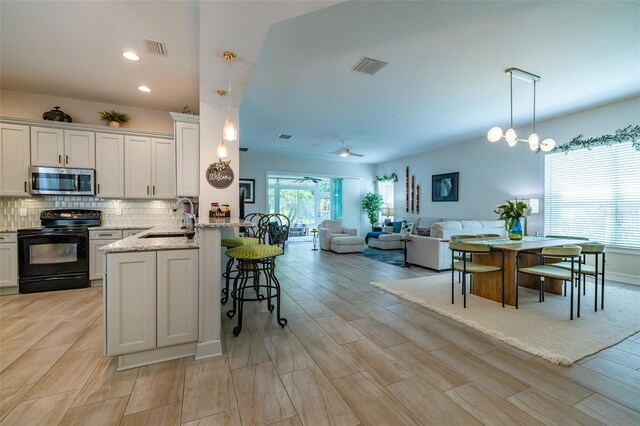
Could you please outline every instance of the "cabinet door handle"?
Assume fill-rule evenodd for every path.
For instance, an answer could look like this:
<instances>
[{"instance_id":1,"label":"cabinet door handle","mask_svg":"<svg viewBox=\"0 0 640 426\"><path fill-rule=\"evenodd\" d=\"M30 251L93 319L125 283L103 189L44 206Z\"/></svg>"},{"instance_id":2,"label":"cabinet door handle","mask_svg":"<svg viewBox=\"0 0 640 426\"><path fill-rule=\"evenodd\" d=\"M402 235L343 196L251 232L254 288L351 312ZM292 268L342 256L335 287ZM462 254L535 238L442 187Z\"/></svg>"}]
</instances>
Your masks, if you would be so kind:
<instances>
[{"instance_id":1,"label":"cabinet door handle","mask_svg":"<svg viewBox=\"0 0 640 426\"><path fill-rule=\"evenodd\" d=\"M147 195L149 195L149 189L150 189L148 184L147 187Z\"/></svg>"},{"instance_id":2,"label":"cabinet door handle","mask_svg":"<svg viewBox=\"0 0 640 426\"><path fill-rule=\"evenodd\" d=\"M66 155L65 162L67 165L69 162L69 155Z\"/></svg>"},{"instance_id":3,"label":"cabinet door handle","mask_svg":"<svg viewBox=\"0 0 640 426\"><path fill-rule=\"evenodd\" d=\"M6 238L4 237L0 237L0 240L4 240Z\"/></svg>"},{"instance_id":4,"label":"cabinet door handle","mask_svg":"<svg viewBox=\"0 0 640 426\"><path fill-rule=\"evenodd\" d=\"M24 190L26 194L28 191L27 185L27 181L24 181Z\"/></svg>"},{"instance_id":5,"label":"cabinet door handle","mask_svg":"<svg viewBox=\"0 0 640 426\"><path fill-rule=\"evenodd\" d=\"M98 182L97 187L97 194L101 193L100 192L100 185Z\"/></svg>"},{"instance_id":6,"label":"cabinet door handle","mask_svg":"<svg viewBox=\"0 0 640 426\"><path fill-rule=\"evenodd\" d=\"M62 157L59 153L58 158L60 165L62 162Z\"/></svg>"},{"instance_id":7,"label":"cabinet door handle","mask_svg":"<svg viewBox=\"0 0 640 426\"><path fill-rule=\"evenodd\" d=\"M98 234L98 236L113 236L113 234L109 233L100 233L102 234Z\"/></svg>"},{"instance_id":8,"label":"cabinet door handle","mask_svg":"<svg viewBox=\"0 0 640 426\"><path fill-rule=\"evenodd\" d=\"M154 196L155 194L155 185L152 186L152 192Z\"/></svg>"}]
</instances>

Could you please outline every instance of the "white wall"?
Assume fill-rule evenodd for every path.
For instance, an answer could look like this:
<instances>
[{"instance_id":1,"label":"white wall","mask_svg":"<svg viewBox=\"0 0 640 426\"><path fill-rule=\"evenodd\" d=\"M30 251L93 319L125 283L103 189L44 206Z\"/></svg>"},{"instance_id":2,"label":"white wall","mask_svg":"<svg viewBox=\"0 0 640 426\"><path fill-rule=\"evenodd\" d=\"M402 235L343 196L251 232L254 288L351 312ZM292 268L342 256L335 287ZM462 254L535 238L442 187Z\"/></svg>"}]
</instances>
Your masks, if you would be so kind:
<instances>
[{"instance_id":1,"label":"white wall","mask_svg":"<svg viewBox=\"0 0 640 426\"><path fill-rule=\"evenodd\" d=\"M0 115L12 117L36 119L42 119L42 114L56 106L60 106L62 111L70 115L74 123L98 125L107 125L100 118L98 111L113 110L129 114L132 120L122 127L133 129L173 133L173 121L167 111L155 110L76 99L7 90L0 90Z\"/></svg>"},{"instance_id":2,"label":"white wall","mask_svg":"<svg viewBox=\"0 0 640 426\"><path fill-rule=\"evenodd\" d=\"M405 166L410 166L410 174L416 175L416 183L422 186L420 215L425 217L459 219L494 219L498 216L492 211L497 204L512 197L541 199L541 214L530 216L529 233L543 233L544 154L533 154L526 144L520 143L514 148L509 148L503 140L498 143L489 143L484 135L476 139L377 165L376 175L386 175L394 172L400 177L395 186L395 206L404 212L405 200ZM552 137L560 144L567 142L582 133L585 138L610 134L623 127L640 124L640 97L630 99L543 122L537 123L537 132L541 139ZM607 270L619 274L616 279L640 279L640 252L609 250ZM459 171L459 202L431 202L431 175ZM531 132L530 128L515 126L522 138ZM614 280L615 274L609 277Z\"/></svg>"},{"instance_id":3,"label":"white wall","mask_svg":"<svg viewBox=\"0 0 640 426\"><path fill-rule=\"evenodd\" d=\"M212 201L221 204L228 204L231 209L231 217L239 218L239 181L240 176L239 149L239 141L227 142L228 156L225 161L231 160L230 166L234 173L234 180L228 188L222 189L217 189L211 186L206 179L206 171L209 165L217 161L216 150L218 144L222 137L222 130L228 115L228 107L204 102L200 102L200 194L199 198L200 206L200 220L207 220ZM238 127L238 109L232 107L232 117Z\"/></svg>"},{"instance_id":4,"label":"white wall","mask_svg":"<svg viewBox=\"0 0 640 426\"><path fill-rule=\"evenodd\" d=\"M343 200L343 214L345 222L358 229L358 235L362 235L363 230L369 229L365 226L366 218L361 208L361 201L364 193L374 190L375 166L368 164L353 163L345 161L332 161L292 158L274 155L269 155L260 153L242 152L240 156L240 178L255 179L256 199L255 204L246 204L245 209L246 213L267 211L267 173L293 173L307 176L330 177L355 177L360 179L346 179L343 188L344 195Z\"/></svg>"}]
</instances>

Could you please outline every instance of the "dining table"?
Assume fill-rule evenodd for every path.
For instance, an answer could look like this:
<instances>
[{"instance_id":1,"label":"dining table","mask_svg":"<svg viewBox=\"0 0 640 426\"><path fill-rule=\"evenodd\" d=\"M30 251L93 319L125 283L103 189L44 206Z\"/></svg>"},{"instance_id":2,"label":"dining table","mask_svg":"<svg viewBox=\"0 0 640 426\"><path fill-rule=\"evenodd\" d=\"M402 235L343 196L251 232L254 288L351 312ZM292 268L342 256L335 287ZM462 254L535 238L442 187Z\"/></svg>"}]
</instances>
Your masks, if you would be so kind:
<instances>
[{"instance_id":1,"label":"dining table","mask_svg":"<svg viewBox=\"0 0 640 426\"><path fill-rule=\"evenodd\" d=\"M520 240L512 240L502 237L464 239L465 243L489 244L492 250L487 254L473 256L473 262L488 265L502 266L502 253L504 253L504 274L505 304L514 306L516 298L516 264L518 253L525 251L538 252L547 247L554 247L575 244L585 243L585 240L561 238L554 238L535 236L525 236ZM478 296L500 302L502 295L502 271L492 272L474 275L471 293ZM526 274L520 274L519 281L520 286L532 288L537 290L539 286L539 277ZM556 294L562 294L562 280L545 278L545 292ZM520 255L520 268L532 266L540 264L540 257L533 255Z\"/></svg>"}]
</instances>

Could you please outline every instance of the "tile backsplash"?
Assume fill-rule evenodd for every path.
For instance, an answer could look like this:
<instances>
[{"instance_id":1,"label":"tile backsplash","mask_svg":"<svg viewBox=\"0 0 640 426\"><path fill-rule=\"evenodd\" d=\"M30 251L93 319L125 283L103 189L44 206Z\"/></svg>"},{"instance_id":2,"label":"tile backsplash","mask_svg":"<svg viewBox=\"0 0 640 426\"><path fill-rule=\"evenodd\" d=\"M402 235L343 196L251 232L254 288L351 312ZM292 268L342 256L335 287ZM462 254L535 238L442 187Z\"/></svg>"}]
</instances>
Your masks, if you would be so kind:
<instances>
[{"instance_id":1,"label":"tile backsplash","mask_svg":"<svg viewBox=\"0 0 640 426\"><path fill-rule=\"evenodd\" d=\"M171 210L175 202L167 200L111 200L82 196L39 196L32 198L0 198L0 229L15 229L40 226L39 214L43 210L77 208L98 210L102 211L102 225L117 227L147 227L154 226L173 227L180 226L182 218L182 212L180 208L176 213ZM20 210L26 208L27 216L20 216Z\"/></svg>"}]
</instances>

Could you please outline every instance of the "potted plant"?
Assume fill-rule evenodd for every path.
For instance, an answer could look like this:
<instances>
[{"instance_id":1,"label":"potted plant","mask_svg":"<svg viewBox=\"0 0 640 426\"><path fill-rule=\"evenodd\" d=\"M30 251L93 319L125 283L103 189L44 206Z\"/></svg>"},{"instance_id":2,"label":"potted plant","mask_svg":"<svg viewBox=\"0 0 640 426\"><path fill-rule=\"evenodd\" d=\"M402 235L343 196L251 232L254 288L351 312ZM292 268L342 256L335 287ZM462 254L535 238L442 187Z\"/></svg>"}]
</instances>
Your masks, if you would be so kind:
<instances>
[{"instance_id":1,"label":"potted plant","mask_svg":"<svg viewBox=\"0 0 640 426\"><path fill-rule=\"evenodd\" d=\"M106 121L108 126L113 127L120 127L122 123L127 123L130 119L129 115L125 113L120 113L114 110L106 111L98 112L102 120Z\"/></svg>"},{"instance_id":2,"label":"potted plant","mask_svg":"<svg viewBox=\"0 0 640 426\"><path fill-rule=\"evenodd\" d=\"M504 203L497 206L494 212L498 214L500 219L505 221L505 228L508 233L508 237L513 240L521 240L523 236L523 230L520 218L528 216L531 214L531 207L523 201L515 199L513 200L508 200Z\"/></svg>"},{"instance_id":3,"label":"potted plant","mask_svg":"<svg viewBox=\"0 0 640 426\"><path fill-rule=\"evenodd\" d=\"M373 226L378 220L378 216L383 204L383 200L382 196L378 193L374 192L370 192L365 195L362 201L362 206L363 210L365 210L370 223Z\"/></svg>"}]
</instances>

